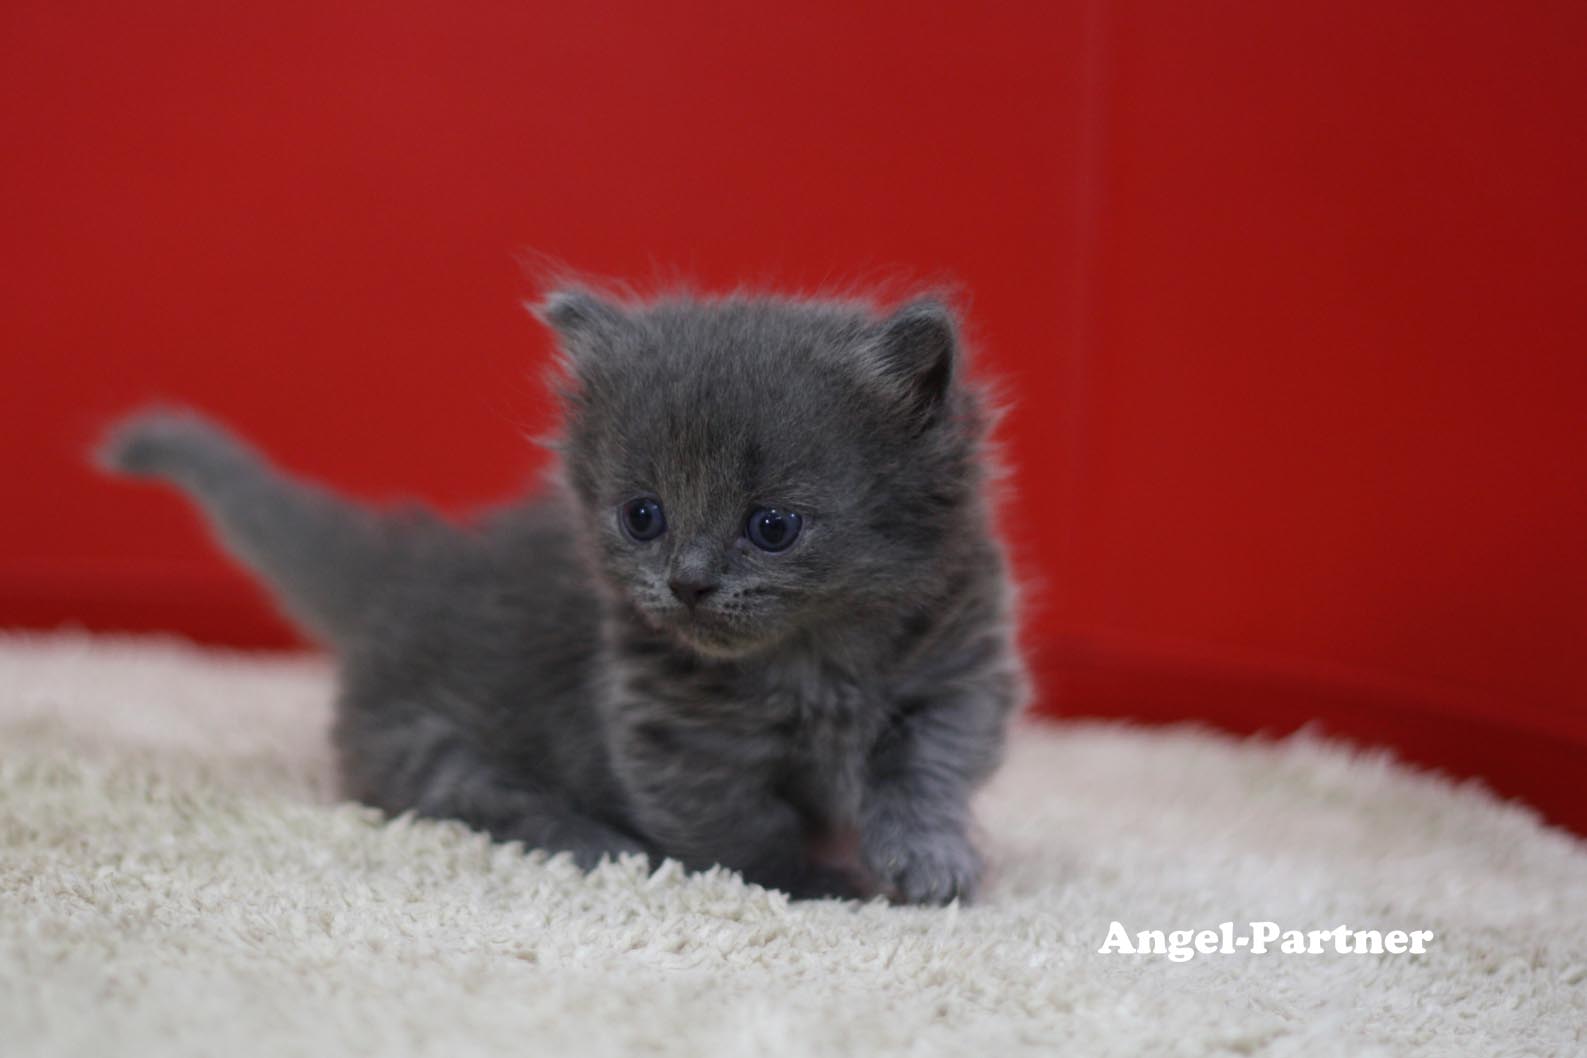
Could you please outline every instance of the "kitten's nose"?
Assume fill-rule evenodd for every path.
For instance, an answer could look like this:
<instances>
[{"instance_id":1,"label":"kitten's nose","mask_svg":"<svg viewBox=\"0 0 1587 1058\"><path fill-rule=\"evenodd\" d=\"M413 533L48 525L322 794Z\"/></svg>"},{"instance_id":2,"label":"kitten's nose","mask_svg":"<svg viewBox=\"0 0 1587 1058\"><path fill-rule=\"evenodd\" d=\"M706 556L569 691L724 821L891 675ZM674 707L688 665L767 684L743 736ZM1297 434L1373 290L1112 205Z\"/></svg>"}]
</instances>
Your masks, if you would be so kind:
<instances>
[{"instance_id":1,"label":"kitten's nose","mask_svg":"<svg viewBox=\"0 0 1587 1058\"><path fill-rule=\"evenodd\" d=\"M718 584L714 581L698 576L675 576L669 580L669 586L674 595L690 609L694 609L701 599L717 589Z\"/></svg>"}]
</instances>

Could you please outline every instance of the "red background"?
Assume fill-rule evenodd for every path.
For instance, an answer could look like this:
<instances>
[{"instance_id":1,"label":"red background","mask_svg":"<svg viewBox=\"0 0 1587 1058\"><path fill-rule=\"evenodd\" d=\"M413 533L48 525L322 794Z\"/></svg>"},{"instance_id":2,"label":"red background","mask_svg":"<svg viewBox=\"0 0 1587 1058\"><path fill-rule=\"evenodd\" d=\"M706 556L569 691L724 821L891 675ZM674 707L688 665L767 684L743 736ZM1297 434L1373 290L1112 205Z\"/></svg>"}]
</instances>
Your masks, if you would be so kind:
<instances>
[{"instance_id":1,"label":"red background","mask_svg":"<svg viewBox=\"0 0 1587 1058\"><path fill-rule=\"evenodd\" d=\"M982 358L1019 397L1007 434L1020 473L1007 520L1036 601L1028 637L1048 710L1285 731L1307 721L1491 783L1587 830L1587 451L1587 4L1346 0L1001 4L951 14L930 5L813 4L748 10L677 4L75 4L12 1L0 13L0 202L5 518L0 524L0 625L175 629L209 642L286 644L290 634L169 495L106 483L83 470L80 452L110 414L153 397L192 402L235 422L288 464L363 495L417 494L457 511L513 492L538 459L520 437L551 421L534 379L548 341L517 305L529 290L515 255L529 249L601 275L795 287L898 273L964 285Z\"/></svg>"}]
</instances>

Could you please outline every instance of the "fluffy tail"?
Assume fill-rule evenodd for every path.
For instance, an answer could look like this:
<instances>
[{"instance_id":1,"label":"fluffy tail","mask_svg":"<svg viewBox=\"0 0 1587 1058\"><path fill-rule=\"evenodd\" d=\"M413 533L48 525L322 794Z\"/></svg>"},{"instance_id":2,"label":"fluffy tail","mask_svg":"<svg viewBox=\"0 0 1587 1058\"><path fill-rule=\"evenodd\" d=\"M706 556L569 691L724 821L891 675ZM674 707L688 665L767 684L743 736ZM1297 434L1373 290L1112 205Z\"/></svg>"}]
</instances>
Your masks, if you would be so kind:
<instances>
[{"instance_id":1,"label":"fluffy tail","mask_svg":"<svg viewBox=\"0 0 1587 1058\"><path fill-rule=\"evenodd\" d=\"M379 514L348 502L319 487L284 476L255 451L226 430L190 411L154 409L137 413L115 425L95 455L101 468L129 476L163 479L184 491L203 511L231 553L268 583L287 612L320 638L336 645L366 625L366 617L391 569L391 529Z\"/></svg>"}]
</instances>

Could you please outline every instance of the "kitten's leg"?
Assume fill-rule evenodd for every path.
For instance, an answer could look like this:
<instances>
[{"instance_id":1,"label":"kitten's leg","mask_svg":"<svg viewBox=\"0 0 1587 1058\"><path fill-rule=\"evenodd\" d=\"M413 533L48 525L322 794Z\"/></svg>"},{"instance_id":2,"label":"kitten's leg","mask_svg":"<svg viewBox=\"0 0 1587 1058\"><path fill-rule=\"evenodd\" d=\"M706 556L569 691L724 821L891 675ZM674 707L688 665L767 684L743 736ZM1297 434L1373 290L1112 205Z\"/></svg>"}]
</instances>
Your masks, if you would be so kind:
<instances>
[{"instance_id":1,"label":"kitten's leg","mask_svg":"<svg viewBox=\"0 0 1587 1058\"><path fill-rule=\"evenodd\" d=\"M774 771L765 748L748 739L652 720L630 725L619 724L615 767L629 793L633 812L641 829L659 850L697 871L720 865L740 871L747 881L786 892L797 899L860 898L868 895L858 881L840 868L817 862L808 856L804 822L794 807L767 784Z\"/></svg>"},{"instance_id":2,"label":"kitten's leg","mask_svg":"<svg viewBox=\"0 0 1587 1058\"><path fill-rule=\"evenodd\" d=\"M346 794L394 814L409 811L426 818L459 820L499 841L514 841L552 853L569 852L581 868L591 869L603 859L648 852L637 839L577 809L564 797L535 787L526 777L510 777L481 755L446 721L421 711L399 720L405 709L398 707L372 723L339 722L336 733Z\"/></svg>"},{"instance_id":3,"label":"kitten's leg","mask_svg":"<svg viewBox=\"0 0 1587 1058\"><path fill-rule=\"evenodd\" d=\"M434 819L456 819L485 832L498 841L519 841L527 848L541 849L551 853L568 852L581 869L590 870L604 859L615 859L627 854L647 855L646 850L637 840L577 810L554 795L516 787L502 780L477 772L464 781L433 790L414 807L417 814Z\"/></svg>"},{"instance_id":4,"label":"kitten's leg","mask_svg":"<svg viewBox=\"0 0 1587 1058\"><path fill-rule=\"evenodd\" d=\"M894 898L909 903L936 904L973 899L984 864L969 838L971 793L994 768L1000 756L1008 698L958 688L958 695L925 702L899 720L873 751L861 825L861 856Z\"/></svg>"},{"instance_id":5,"label":"kitten's leg","mask_svg":"<svg viewBox=\"0 0 1587 1058\"><path fill-rule=\"evenodd\" d=\"M188 411L150 410L123 421L109 435L97 455L103 468L128 475L162 478L180 487L205 513L230 551L267 581L289 612L322 637L335 643L358 630L372 593L390 569L391 521L310 484L288 478L274 469L262 456L220 426Z\"/></svg>"}]
</instances>

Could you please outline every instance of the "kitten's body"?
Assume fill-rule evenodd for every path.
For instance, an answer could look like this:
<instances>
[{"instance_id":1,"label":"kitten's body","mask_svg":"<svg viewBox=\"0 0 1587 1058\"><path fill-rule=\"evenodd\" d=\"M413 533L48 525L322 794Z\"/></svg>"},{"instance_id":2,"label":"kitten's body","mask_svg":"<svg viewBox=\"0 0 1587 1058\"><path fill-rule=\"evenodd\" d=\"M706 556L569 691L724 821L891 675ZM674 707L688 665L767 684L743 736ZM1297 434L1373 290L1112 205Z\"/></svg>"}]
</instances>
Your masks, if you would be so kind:
<instances>
[{"instance_id":1,"label":"kitten's body","mask_svg":"<svg viewBox=\"0 0 1587 1058\"><path fill-rule=\"evenodd\" d=\"M1004 559L991 531L979 456L984 425L976 394L962 379L951 318L938 306L916 304L883 321L854 305L737 299L622 308L581 293L554 297L545 310L570 358L564 486L465 529L418 512L378 514L282 476L222 430L189 415L144 415L118 431L108 457L120 470L168 477L198 499L233 550L273 585L287 608L336 649L343 669L336 738L347 793L386 810L461 819L500 838L572 853L584 865L624 851L675 857L693 869L722 864L800 896L884 894L919 903L970 895L981 869L968 835L968 796L993 768L1024 681L1011 641ZM771 502L804 512L803 533L781 554L759 552L745 540L744 511ZM666 502L666 534L643 542L619 527L621 505L636 494Z\"/></svg>"}]
</instances>

